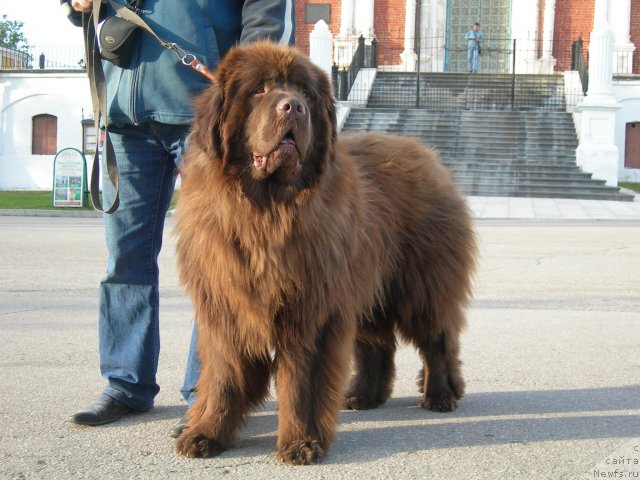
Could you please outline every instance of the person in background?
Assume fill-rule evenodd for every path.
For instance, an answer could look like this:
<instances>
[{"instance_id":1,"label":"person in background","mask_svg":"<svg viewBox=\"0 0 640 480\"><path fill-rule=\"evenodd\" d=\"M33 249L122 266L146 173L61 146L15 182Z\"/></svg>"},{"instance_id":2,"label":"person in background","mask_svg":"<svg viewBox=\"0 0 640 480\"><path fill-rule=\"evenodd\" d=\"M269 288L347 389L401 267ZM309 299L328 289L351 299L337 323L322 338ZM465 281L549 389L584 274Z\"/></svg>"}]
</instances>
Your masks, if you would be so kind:
<instances>
[{"instance_id":1,"label":"person in background","mask_svg":"<svg viewBox=\"0 0 640 480\"><path fill-rule=\"evenodd\" d=\"M173 194L177 170L193 116L192 99L210 85L209 80L191 68L181 64L174 53L164 48L149 34L140 30L136 38L128 68L120 68L106 61L102 61L106 83L109 132L118 166L120 206L113 214L104 215L105 236L109 254L105 276L100 284L99 305L99 342L100 372L108 383L95 401L72 416L71 420L77 424L95 426L115 421L126 415L150 410L160 389L156 381L160 345L159 326L159 274L157 260L161 247L165 217ZM175 43L192 53L211 70L234 44L266 39L285 44L294 44L295 25L293 0L202 1L190 0L157 0L147 9L143 3L139 13L164 40ZM192 338L182 395L190 404L195 398L194 388L198 378L199 365ZM70 0L65 6L72 24L81 24L81 14L92 11L92 0ZM107 177L103 181L103 204L110 205L116 195ZM178 436L184 425L182 421L171 434ZM107 16L115 12L107 5Z\"/></svg>"},{"instance_id":2,"label":"person in background","mask_svg":"<svg viewBox=\"0 0 640 480\"><path fill-rule=\"evenodd\" d=\"M483 41L483 33L480 29L480 24L476 21L470 30L466 33L465 38L467 40L469 73L477 73L479 66L479 58L481 51L481 45Z\"/></svg>"}]
</instances>

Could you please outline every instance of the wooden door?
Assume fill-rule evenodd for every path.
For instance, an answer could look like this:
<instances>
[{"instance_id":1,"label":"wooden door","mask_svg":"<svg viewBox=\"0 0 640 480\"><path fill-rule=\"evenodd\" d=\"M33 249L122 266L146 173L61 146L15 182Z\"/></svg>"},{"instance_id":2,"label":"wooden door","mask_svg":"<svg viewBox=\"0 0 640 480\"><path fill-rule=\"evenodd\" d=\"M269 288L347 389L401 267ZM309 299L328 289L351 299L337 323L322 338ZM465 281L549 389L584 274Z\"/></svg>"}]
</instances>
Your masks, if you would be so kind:
<instances>
[{"instance_id":1,"label":"wooden door","mask_svg":"<svg viewBox=\"0 0 640 480\"><path fill-rule=\"evenodd\" d=\"M625 168L633 168L640 169L640 121L636 122L631 122L626 124L625 149L625 160L624 164Z\"/></svg>"}]
</instances>

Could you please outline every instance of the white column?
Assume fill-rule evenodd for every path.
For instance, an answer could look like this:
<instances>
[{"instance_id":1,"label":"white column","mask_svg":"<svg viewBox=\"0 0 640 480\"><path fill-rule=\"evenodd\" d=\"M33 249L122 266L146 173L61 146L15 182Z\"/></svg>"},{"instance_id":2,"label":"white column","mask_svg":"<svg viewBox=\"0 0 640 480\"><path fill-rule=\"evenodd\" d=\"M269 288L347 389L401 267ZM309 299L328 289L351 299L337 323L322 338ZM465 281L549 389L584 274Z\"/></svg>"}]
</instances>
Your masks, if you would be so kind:
<instances>
[{"instance_id":1,"label":"white column","mask_svg":"<svg viewBox=\"0 0 640 480\"><path fill-rule=\"evenodd\" d=\"M334 63L341 68L348 66L351 61L355 47L354 12L355 14L355 0L342 0L341 9L341 25L339 34L335 41L334 56Z\"/></svg>"},{"instance_id":2,"label":"white column","mask_svg":"<svg viewBox=\"0 0 640 480\"><path fill-rule=\"evenodd\" d=\"M595 6L594 27L590 37L589 54L589 88L586 96L580 107L581 117L581 124L580 143L576 152L577 163L584 171L592 173L595 178L605 180L607 185L618 185L618 149L615 142L615 121L616 111L620 108L613 94L612 79L612 66L614 34L607 21L607 0L596 0Z\"/></svg>"},{"instance_id":3,"label":"white column","mask_svg":"<svg viewBox=\"0 0 640 480\"><path fill-rule=\"evenodd\" d=\"M432 58L432 45L430 45L429 38L431 27L430 28L431 21L434 17L434 2L430 0L420 0L421 2L420 22L417 33L420 37L420 71L425 72L432 71L431 62Z\"/></svg>"},{"instance_id":4,"label":"white column","mask_svg":"<svg viewBox=\"0 0 640 480\"><path fill-rule=\"evenodd\" d=\"M414 49L414 45L416 34L415 30L416 16L416 2L422 0L406 0L405 13L404 47L404 51L402 52L401 57L403 64L404 70L409 71L415 71L416 67L417 55Z\"/></svg>"},{"instance_id":5,"label":"white column","mask_svg":"<svg viewBox=\"0 0 640 480\"><path fill-rule=\"evenodd\" d=\"M362 34L369 43L374 36L374 0L343 0L342 5L342 13L340 34L336 40L335 45L335 63L340 67L345 67L350 64L354 53L357 47L357 40Z\"/></svg>"},{"instance_id":6,"label":"white column","mask_svg":"<svg viewBox=\"0 0 640 480\"><path fill-rule=\"evenodd\" d=\"M635 46L630 40L631 0L614 0L609 3L609 9L608 13L609 23L614 33L614 42L613 69L614 73L628 74L632 73L633 53L635 50Z\"/></svg>"},{"instance_id":7,"label":"white column","mask_svg":"<svg viewBox=\"0 0 640 480\"><path fill-rule=\"evenodd\" d=\"M430 67L429 71L438 72L444 71L445 50L446 36L445 34L446 30L447 0L431 0L429 12L429 25L426 33L429 41L425 42L429 45L433 56L430 60Z\"/></svg>"},{"instance_id":8,"label":"white column","mask_svg":"<svg viewBox=\"0 0 640 480\"><path fill-rule=\"evenodd\" d=\"M543 35L542 56L539 61L538 66L539 73L553 73L555 67L556 61L552 53L553 47L555 20L556 0L545 0L543 30Z\"/></svg>"},{"instance_id":9,"label":"white column","mask_svg":"<svg viewBox=\"0 0 640 480\"><path fill-rule=\"evenodd\" d=\"M341 26L339 36L341 37L345 37L353 35L354 23L353 24L354 16L354 0L342 0L341 9Z\"/></svg>"},{"instance_id":10,"label":"white column","mask_svg":"<svg viewBox=\"0 0 640 480\"><path fill-rule=\"evenodd\" d=\"M447 4L447 0L418 0L421 9L420 14L420 23L418 32L416 32L416 36L420 35L420 72L442 72L444 68L446 20Z\"/></svg>"},{"instance_id":11,"label":"white column","mask_svg":"<svg viewBox=\"0 0 640 480\"><path fill-rule=\"evenodd\" d=\"M593 101L598 100L599 103L613 101L612 78L612 62L611 60L613 52L614 35L607 19L607 6L608 0L596 0L595 4L594 21L594 28L590 36L589 55L589 89L587 95Z\"/></svg>"},{"instance_id":12,"label":"white column","mask_svg":"<svg viewBox=\"0 0 640 480\"><path fill-rule=\"evenodd\" d=\"M547 73L548 67L546 67L544 72L540 72L540 62L537 56L536 34L538 27L537 23L538 13L538 2L529 0L512 0L511 7L513 14L511 20L511 39L515 39L517 52L516 56L515 73ZM509 66L513 65L513 57L509 58ZM553 65L550 70L553 71Z\"/></svg>"},{"instance_id":13,"label":"white column","mask_svg":"<svg viewBox=\"0 0 640 480\"><path fill-rule=\"evenodd\" d=\"M374 0L355 0L355 13L356 11L358 16L354 15L354 27L358 36L363 35L368 40L372 39L374 35Z\"/></svg>"}]
</instances>

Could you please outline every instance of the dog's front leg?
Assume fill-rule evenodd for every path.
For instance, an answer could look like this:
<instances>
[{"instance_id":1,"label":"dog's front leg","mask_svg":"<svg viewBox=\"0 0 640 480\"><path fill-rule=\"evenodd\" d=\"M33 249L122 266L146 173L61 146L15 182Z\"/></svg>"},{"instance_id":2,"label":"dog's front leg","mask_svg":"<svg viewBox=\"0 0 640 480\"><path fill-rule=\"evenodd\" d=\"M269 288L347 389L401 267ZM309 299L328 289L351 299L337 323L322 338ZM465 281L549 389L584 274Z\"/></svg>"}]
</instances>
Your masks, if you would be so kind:
<instances>
[{"instance_id":1,"label":"dog's front leg","mask_svg":"<svg viewBox=\"0 0 640 480\"><path fill-rule=\"evenodd\" d=\"M337 421L343 398L349 367L349 357L353 342L354 322L342 318L336 315L331 317L316 334L299 325L278 336L279 340L276 350L276 386L278 395L279 415L277 450L277 458L286 463L304 465L317 463L323 459L330 444L335 441Z\"/></svg>"},{"instance_id":2,"label":"dog's front leg","mask_svg":"<svg viewBox=\"0 0 640 480\"><path fill-rule=\"evenodd\" d=\"M187 425L175 444L177 452L188 457L213 457L233 446L236 432L248 410L260 403L268 393L268 384L270 376L271 362L267 354L262 358L248 357L241 349L222 338L207 334L206 329L199 329L198 346L198 354L201 360L202 368L196 390L196 400L187 413Z\"/></svg>"}]
</instances>

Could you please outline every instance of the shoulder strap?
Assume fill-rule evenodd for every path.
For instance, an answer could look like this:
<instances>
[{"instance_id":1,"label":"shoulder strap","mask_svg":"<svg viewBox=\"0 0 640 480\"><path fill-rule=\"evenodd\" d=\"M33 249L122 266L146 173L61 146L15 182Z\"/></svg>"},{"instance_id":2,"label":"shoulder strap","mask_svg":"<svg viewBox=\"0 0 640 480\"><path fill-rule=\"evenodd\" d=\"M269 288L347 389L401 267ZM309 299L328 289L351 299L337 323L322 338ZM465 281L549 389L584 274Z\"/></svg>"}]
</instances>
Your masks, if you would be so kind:
<instances>
[{"instance_id":1,"label":"shoulder strap","mask_svg":"<svg viewBox=\"0 0 640 480\"><path fill-rule=\"evenodd\" d=\"M157 35L149 25L138 15L128 7L117 2L114 1L110 3L115 10L117 15L122 18L130 22L143 29L153 36L156 41L161 45L166 48L171 48L172 44L165 41Z\"/></svg>"},{"instance_id":2,"label":"shoulder strap","mask_svg":"<svg viewBox=\"0 0 640 480\"><path fill-rule=\"evenodd\" d=\"M106 85L96 36L97 26L100 16L101 0L94 0L92 12L82 15L86 62L92 100L94 124L96 135L96 143L90 185L90 194L93 205L96 210L108 214L115 212L119 205L118 169L112 144L108 132L107 110L106 103ZM115 194L113 202L109 208L104 209L99 195L100 165L99 143L101 122L105 132L104 144L102 150L109 178L114 188Z\"/></svg>"},{"instance_id":3,"label":"shoulder strap","mask_svg":"<svg viewBox=\"0 0 640 480\"><path fill-rule=\"evenodd\" d=\"M213 82L215 82L215 75L191 53L189 53L175 43L166 41L159 36L155 32L137 13L126 6L114 1L110 1L118 16L141 28L147 32L163 47L175 53L177 57L184 65L192 68Z\"/></svg>"}]
</instances>

